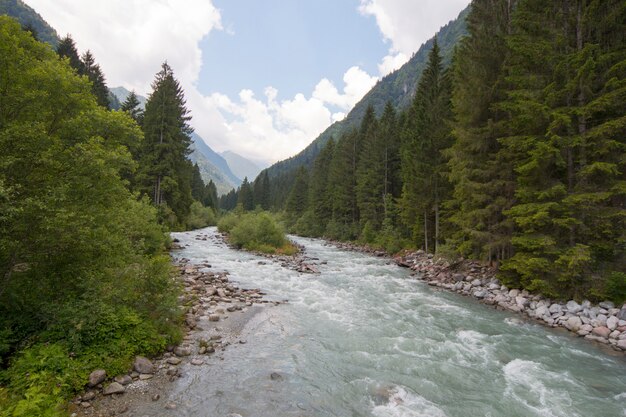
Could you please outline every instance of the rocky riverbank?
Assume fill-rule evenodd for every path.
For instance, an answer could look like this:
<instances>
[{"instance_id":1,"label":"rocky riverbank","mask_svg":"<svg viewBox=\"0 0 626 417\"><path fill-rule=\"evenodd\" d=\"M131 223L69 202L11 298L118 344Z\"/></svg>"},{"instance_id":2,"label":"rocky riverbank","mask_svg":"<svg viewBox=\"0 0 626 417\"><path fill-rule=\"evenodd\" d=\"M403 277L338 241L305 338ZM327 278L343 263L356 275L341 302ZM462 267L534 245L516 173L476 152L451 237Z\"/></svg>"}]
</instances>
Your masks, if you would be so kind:
<instances>
[{"instance_id":1,"label":"rocky riverbank","mask_svg":"<svg viewBox=\"0 0 626 417\"><path fill-rule=\"evenodd\" d=\"M403 254L394 258L398 265L409 268L430 285L448 290L478 299L482 303L525 315L550 327L562 327L588 340L611 346L618 351L626 351L626 305L616 307L613 302L607 301L594 305L586 300L581 303L572 300L564 302L549 299L537 294L530 294L527 290L511 289L501 284L497 278L495 270L473 261L464 261L451 265L447 262L435 259L431 254L425 254L422 250Z\"/></svg>"},{"instance_id":2,"label":"rocky riverbank","mask_svg":"<svg viewBox=\"0 0 626 417\"><path fill-rule=\"evenodd\" d=\"M178 407L177 402L168 400L169 384L201 367L215 365L220 359L220 355L228 346L247 342L239 338L246 322L265 306L275 306L287 301L271 301L264 299L265 293L258 289L250 289L240 288L229 280L227 272L211 272L211 264L191 265L187 259L181 259L178 263L178 279L185 289L179 301L185 309L185 335L182 343L178 346L169 346L166 352L151 360L139 356L134 360L133 369L124 375L107 375L105 370L94 370L87 381L86 390L83 394L75 398L70 407L71 416L103 416L130 415L135 408L143 406L151 401L157 409L170 410Z\"/></svg>"},{"instance_id":3,"label":"rocky riverbank","mask_svg":"<svg viewBox=\"0 0 626 417\"><path fill-rule=\"evenodd\" d=\"M537 294L532 294L525 290L511 289L500 283L496 276L496 270L474 261L465 260L454 264L438 259L422 250L413 252L406 252L393 258L397 265L411 269L418 277L429 285L472 297L483 303L497 308L522 314L547 326L563 328L588 340L612 347L615 351L626 352L626 304L616 307L613 302L607 301L594 305L588 299L579 304L574 299L566 302L549 299ZM377 257L389 256L385 252L374 248L344 242L328 241L333 245L344 250L364 252Z\"/></svg>"}]
</instances>

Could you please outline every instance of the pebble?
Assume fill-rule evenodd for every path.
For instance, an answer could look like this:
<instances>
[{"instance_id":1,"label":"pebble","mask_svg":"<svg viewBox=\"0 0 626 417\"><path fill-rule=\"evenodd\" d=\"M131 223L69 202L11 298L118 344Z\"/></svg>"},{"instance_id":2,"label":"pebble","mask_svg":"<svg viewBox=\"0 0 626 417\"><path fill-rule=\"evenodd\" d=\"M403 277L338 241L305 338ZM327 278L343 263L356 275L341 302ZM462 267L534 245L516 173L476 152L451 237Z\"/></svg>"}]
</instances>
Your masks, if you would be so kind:
<instances>
[{"instance_id":1,"label":"pebble","mask_svg":"<svg viewBox=\"0 0 626 417\"><path fill-rule=\"evenodd\" d=\"M112 382L111 384L107 386L103 392L104 395L109 395L126 392L125 391L125 387L117 382Z\"/></svg>"}]
</instances>

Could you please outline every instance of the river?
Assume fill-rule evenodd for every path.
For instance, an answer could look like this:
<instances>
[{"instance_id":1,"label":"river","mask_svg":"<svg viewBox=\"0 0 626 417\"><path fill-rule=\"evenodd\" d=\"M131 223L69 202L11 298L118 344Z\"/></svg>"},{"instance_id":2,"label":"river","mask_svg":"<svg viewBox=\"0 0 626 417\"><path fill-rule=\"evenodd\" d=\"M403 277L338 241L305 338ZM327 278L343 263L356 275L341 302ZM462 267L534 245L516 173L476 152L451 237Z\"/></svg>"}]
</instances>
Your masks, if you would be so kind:
<instances>
[{"instance_id":1,"label":"river","mask_svg":"<svg viewBox=\"0 0 626 417\"><path fill-rule=\"evenodd\" d=\"M587 342L565 332L549 329L507 312L497 311L468 298L430 288L387 260L340 250L320 240L293 238L306 247L306 255L317 259L320 275L301 274L259 257L230 249L219 242L195 240L198 233L215 234L215 228L174 234L186 247L174 254L198 263L209 261L214 271L229 270L231 280L243 287L258 287L267 292L269 299L288 299L290 303L264 309L247 323L243 333L247 343L230 346L218 364L174 383L172 397L182 406L167 415L196 416L227 416L233 412L244 417L315 416L427 416L431 417L506 416L612 417L626 415L626 361L622 354L612 355Z\"/></svg>"}]
</instances>

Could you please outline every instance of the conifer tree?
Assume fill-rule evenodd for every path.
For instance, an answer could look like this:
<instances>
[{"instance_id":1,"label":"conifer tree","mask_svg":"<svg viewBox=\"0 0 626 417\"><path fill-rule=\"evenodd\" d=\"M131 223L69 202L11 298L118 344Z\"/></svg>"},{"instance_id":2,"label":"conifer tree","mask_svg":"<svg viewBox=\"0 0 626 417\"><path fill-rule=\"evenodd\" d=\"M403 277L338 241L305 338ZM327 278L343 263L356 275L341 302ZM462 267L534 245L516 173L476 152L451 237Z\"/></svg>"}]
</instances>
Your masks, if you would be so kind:
<instances>
[{"instance_id":1,"label":"conifer tree","mask_svg":"<svg viewBox=\"0 0 626 417\"><path fill-rule=\"evenodd\" d=\"M141 164L141 176L144 192L149 195L156 206L162 209L162 213L172 210L175 217L168 221L173 224L183 224L188 214L192 199L191 192L192 166L187 157L190 153L191 135L193 131L189 124L191 118L185 105L184 93L168 64L164 63L156 76L152 86L153 90L146 104L143 129L145 137Z\"/></svg>"},{"instance_id":2,"label":"conifer tree","mask_svg":"<svg viewBox=\"0 0 626 417\"><path fill-rule=\"evenodd\" d=\"M256 206L260 206L264 210L269 210L270 206L270 184L268 175L267 170L258 175L254 182L253 188L254 200Z\"/></svg>"},{"instance_id":3,"label":"conifer tree","mask_svg":"<svg viewBox=\"0 0 626 417\"><path fill-rule=\"evenodd\" d=\"M454 239L458 251L465 256L494 260L500 260L510 255L511 222L503 213L513 203L513 170L503 153L498 154L501 147L497 139L506 133L506 113L495 105L505 98L506 85L503 68L506 59L509 54L506 39L511 29L511 15L515 2L510 0L474 0L468 19L468 37L464 38L455 56L453 105L455 118L453 126L456 141L447 154L449 158L450 177L454 187L451 205L454 213L451 219L456 227Z\"/></svg>"},{"instance_id":4,"label":"conifer tree","mask_svg":"<svg viewBox=\"0 0 626 417\"><path fill-rule=\"evenodd\" d=\"M286 212L292 215L296 218L300 217L308 207L308 173L304 167L300 167L297 172L295 181L286 203Z\"/></svg>"},{"instance_id":5,"label":"conifer tree","mask_svg":"<svg viewBox=\"0 0 626 417\"><path fill-rule=\"evenodd\" d=\"M125 112L129 114L140 126L143 120L143 111L140 107L140 103L134 91L131 92L126 99L122 105L120 110Z\"/></svg>"},{"instance_id":6,"label":"conifer tree","mask_svg":"<svg viewBox=\"0 0 626 417\"><path fill-rule=\"evenodd\" d=\"M96 62L91 52L88 50L82 55L83 70L83 74L86 75L92 84L92 92L96 98L99 105L108 109L110 105L109 98L109 91L106 85L105 78L100 67Z\"/></svg>"},{"instance_id":7,"label":"conifer tree","mask_svg":"<svg viewBox=\"0 0 626 417\"><path fill-rule=\"evenodd\" d=\"M333 205L333 212L332 221L334 230L331 234L331 237L349 239L357 237L355 229L359 220L355 190L356 184L356 159L355 152L358 148L359 131L353 130L341 136L336 146L334 154L330 167L328 182L328 187Z\"/></svg>"},{"instance_id":8,"label":"conifer tree","mask_svg":"<svg viewBox=\"0 0 626 417\"><path fill-rule=\"evenodd\" d=\"M246 176L239 189L237 196L237 205L241 205L244 210L249 211L254 210L254 199L253 190Z\"/></svg>"},{"instance_id":9,"label":"conifer tree","mask_svg":"<svg viewBox=\"0 0 626 417\"><path fill-rule=\"evenodd\" d=\"M82 61L77 50L76 45L72 37L68 33L59 43L56 50L58 55L62 58L67 58L71 67L80 75L84 75L84 66Z\"/></svg>"},{"instance_id":10,"label":"conifer tree","mask_svg":"<svg viewBox=\"0 0 626 417\"><path fill-rule=\"evenodd\" d=\"M335 148L335 141L331 138L324 147L316 158L313 166L309 183L309 206L313 213L314 222L318 229L317 235L322 235L326 228L328 221L332 218L333 210L333 202L332 195L329 184L330 170Z\"/></svg>"},{"instance_id":11,"label":"conifer tree","mask_svg":"<svg viewBox=\"0 0 626 417\"><path fill-rule=\"evenodd\" d=\"M404 132L402 155L403 192L402 197L402 214L406 224L413 230L415 241L421 243L426 251L437 251L440 241L441 211L442 203L447 200L450 189L445 175L447 171L443 150L451 146L452 140L449 122L451 115L451 78L449 73L444 72L438 45L436 40L429 55L428 64L419 81L414 102L409 112L408 122Z\"/></svg>"}]
</instances>

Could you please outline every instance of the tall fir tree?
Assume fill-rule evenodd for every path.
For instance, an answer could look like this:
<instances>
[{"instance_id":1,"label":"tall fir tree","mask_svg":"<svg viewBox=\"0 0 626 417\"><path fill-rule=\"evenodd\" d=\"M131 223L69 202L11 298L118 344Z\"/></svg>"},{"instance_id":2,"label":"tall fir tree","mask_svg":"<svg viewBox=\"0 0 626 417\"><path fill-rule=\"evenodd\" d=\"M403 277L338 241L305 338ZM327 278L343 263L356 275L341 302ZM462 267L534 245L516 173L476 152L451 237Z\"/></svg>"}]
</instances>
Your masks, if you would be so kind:
<instances>
[{"instance_id":1,"label":"tall fir tree","mask_svg":"<svg viewBox=\"0 0 626 417\"><path fill-rule=\"evenodd\" d=\"M254 198L255 205L262 208L264 210L269 210L270 206L270 184L269 177L267 171L265 171L258 175L254 182L253 188Z\"/></svg>"},{"instance_id":2,"label":"tall fir tree","mask_svg":"<svg viewBox=\"0 0 626 417\"><path fill-rule=\"evenodd\" d=\"M503 67L509 54L506 38L511 31L511 16L516 2L509 0L474 0L468 19L468 35L461 43L454 60L454 84L453 103L455 119L453 123L455 142L448 151L450 176L454 189L450 207L454 213L451 218L456 228L453 241L458 251L464 256L491 261L498 261L511 255L512 222L504 215L504 211L512 206L514 198L514 183L512 167L504 153L499 153L501 148L498 138L506 134L506 112L496 107L505 97L506 85Z\"/></svg>"},{"instance_id":3,"label":"tall fir tree","mask_svg":"<svg viewBox=\"0 0 626 417\"><path fill-rule=\"evenodd\" d=\"M103 107L108 109L110 108L109 95L109 91L107 87L104 75L98 63L96 63L92 53L88 50L82 55L83 73L88 78L92 84L92 92L96 98L98 104Z\"/></svg>"},{"instance_id":4,"label":"tall fir tree","mask_svg":"<svg viewBox=\"0 0 626 417\"><path fill-rule=\"evenodd\" d=\"M84 75L84 66L77 49L74 41L72 37L68 33L64 38L60 40L56 50L57 54L62 58L67 58L71 67L80 75Z\"/></svg>"},{"instance_id":5,"label":"tall fir tree","mask_svg":"<svg viewBox=\"0 0 626 417\"><path fill-rule=\"evenodd\" d=\"M148 194L156 206L162 209L162 215L169 218L168 222L174 225L183 224L188 215L192 199L191 192L192 166L187 157L190 153L191 135L193 131L189 124L191 118L185 105L184 93L168 64L164 62L161 69L157 74L152 85L153 90L146 104L143 129L145 137L140 167L144 193ZM168 208L172 210L174 217L166 215Z\"/></svg>"},{"instance_id":6,"label":"tall fir tree","mask_svg":"<svg viewBox=\"0 0 626 417\"><path fill-rule=\"evenodd\" d=\"M506 278L527 288L551 295L582 297L609 286L612 280L626 280L626 269L624 261L624 221L625 139L624 103L616 98L624 93L624 55L623 34L605 36L606 24L616 28L624 21L625 9L621 2L612 2L615 9L605 9L606 3L566 0L557 4L548 4L535 0L520 3L515 16L516 31L510 39L512 58L509 68L512 89L503 107L509 110L516 135L502 139L507 150L515 154L515 170L517 174L517 202L508 212L516 227L513 242L516 254L502 266ZM601 22L603 17L610 16L608 21Z\"/></svg>"},{"instance_id":7,"label":"tall fir tree","mask_svg":"<svg viewBox=\"0 0 626 417\"><path fill-rule=\"evenodd\" d=\"M246 211L252 211L255 207L253 189L246 176L241 185L237 194L237 205L242 207Z\"/></svg>"},{"instance_id":8,"label":"tall fir tree","mask_svg":"<svg viewBox=\"0 0 626 417\"><path fill-rule=\"evenodd\" d=\"M452 138L450 124L451 114L451 78L449 72L444 71L438 45L436 40L429 55L429 61L419 81L413 105L412 105L403 134L402 157L403 190L401 203L403 219L412 230L415 241L423 246L426 251L436 251L441 241L441 222L442 203L449 198L450 187L446 177L447 169L443 151L451 146Z\"/></svg>"},{"instance_id":9,"label":"tall fir tree","mask_svg":"<svg viewBox=\"0 0 626 417\"><path fill-rule=\"evenodd\" d=\"M309 176L307 171L304 167L300 167L297 172L295 181L287 200L285 209L287 213L297 218L301 216L307 208L309 199L308 193L309 187Z\"/></svg>"},{"instance_id":10,"label":"tall fir tree","mask_svg":"<svg viewBox=\"0 0 626 417\"><path fill-rule=\"evenodd\" d=\"M309 207L313 214L313 219L316 230L315 234L319 236L323 235L328 221L332 218L333 210L333 203L332 194L329 185L330 170L335 148L335 143L332 137L324 147L316 158L311 173L309 184Z\"/></svg>"}]
</instances>

